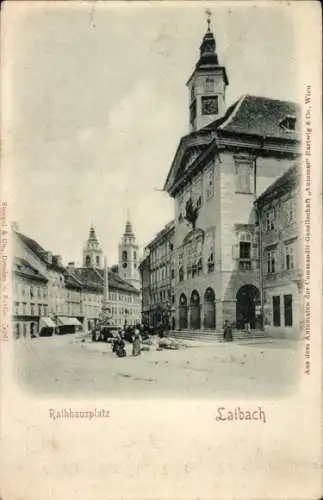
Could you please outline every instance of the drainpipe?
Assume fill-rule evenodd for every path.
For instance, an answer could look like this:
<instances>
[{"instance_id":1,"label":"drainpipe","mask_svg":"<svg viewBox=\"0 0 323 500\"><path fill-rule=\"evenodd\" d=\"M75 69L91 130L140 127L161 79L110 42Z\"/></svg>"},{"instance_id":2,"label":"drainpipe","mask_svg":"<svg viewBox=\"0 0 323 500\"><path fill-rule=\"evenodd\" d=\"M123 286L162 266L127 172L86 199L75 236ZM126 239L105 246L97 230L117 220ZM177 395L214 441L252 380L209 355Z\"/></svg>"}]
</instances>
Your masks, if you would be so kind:
<instances>
[{"instance_id":1,"label":"drainpipe","mask_svg":"<svg viewBox=\"0 0 323 500\"><path fill-rule=\"evenodd\" d=\"M261 319L261 328L264 329L264 296L263 273L262 250L262 226L261 222L260 211L257 200L257 156L254 162L254 205L258 224L259 244L259 270L260 292ZM260 147L263 149L263 140Z\"/></svg>"},{"instance_id":2,"label":"drainpipe","mask_svg":"<svg viewBox=\"0 0 323 500\"><path fill-rule=\"evenodd\" d=\"M260 296L261 316L261 327L263 330L264 326L264 295L263 274L262 249L262 227L260 215L260 211L256 201L255 202L255 207L256 215L258 223L258 230L259 240L258 238L259 246L259 270L260 292Z\"/></svg>"}]
</instances>

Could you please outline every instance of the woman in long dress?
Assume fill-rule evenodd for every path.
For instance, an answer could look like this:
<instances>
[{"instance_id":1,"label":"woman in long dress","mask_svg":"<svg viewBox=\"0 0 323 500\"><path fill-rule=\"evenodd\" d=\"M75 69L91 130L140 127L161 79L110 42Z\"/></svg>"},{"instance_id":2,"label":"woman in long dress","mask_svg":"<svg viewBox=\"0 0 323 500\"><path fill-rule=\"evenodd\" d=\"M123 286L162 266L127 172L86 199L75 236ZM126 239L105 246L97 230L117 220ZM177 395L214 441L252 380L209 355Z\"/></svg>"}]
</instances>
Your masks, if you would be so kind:
<instances>
[{"instance_id":1,"label":"woman in long dress","mask_svg":"<svg viewBox=\"0 0 323 500\"><path fill-rule=\"evenodd\" d=\"M141 338L140 333L138 329L136 329L134 333L133 340L132 354L133 356L137 356L140 355L141 351Z\"/></svg>"}]
</instances>

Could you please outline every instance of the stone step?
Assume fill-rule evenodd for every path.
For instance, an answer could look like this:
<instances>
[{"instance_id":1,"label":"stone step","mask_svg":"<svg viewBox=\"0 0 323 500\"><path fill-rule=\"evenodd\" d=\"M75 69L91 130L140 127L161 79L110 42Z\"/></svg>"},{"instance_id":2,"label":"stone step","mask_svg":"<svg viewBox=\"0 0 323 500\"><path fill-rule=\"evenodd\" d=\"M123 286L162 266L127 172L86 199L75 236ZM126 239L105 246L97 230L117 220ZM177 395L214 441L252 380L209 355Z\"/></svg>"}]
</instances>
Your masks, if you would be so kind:
<instances>
[{"instance_id":1,"label":"stone step","mask_svg":"<svg viewBox=\"0 0 323 500\"><path fill-rule=\"evenodd\" d=\"M200 331L184 330L182 331L176 331L172 332L172 336L179 339L183 340L187 340L213 342L218 342L223 340L223 332L215 331ZM243 340L248 341L257 340L263 340L270 339L269 335L262 331L253 331L249 332L239 331L233 331L233 340Z\"/></svg>"}]
</instances>

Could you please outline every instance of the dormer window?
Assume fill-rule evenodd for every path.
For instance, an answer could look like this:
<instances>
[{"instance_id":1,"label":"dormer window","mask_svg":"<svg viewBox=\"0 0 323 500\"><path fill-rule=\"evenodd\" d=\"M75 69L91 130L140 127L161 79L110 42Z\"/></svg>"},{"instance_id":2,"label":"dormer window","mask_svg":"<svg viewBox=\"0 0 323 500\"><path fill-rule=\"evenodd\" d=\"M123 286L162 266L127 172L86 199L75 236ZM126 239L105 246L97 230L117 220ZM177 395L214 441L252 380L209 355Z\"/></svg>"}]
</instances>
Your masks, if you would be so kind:
<instances>
[{"instance_id":1,"label":"dormer window","mask_svg":"<svg viewBox=\"0 0 323 500\"><path fill-rule=\"evenodd\" d=\"M290 131L295 131L296 127L296 117L292 116L287 116L280 122L280 126L283 130Z\"/></svg>"}]
</instances>

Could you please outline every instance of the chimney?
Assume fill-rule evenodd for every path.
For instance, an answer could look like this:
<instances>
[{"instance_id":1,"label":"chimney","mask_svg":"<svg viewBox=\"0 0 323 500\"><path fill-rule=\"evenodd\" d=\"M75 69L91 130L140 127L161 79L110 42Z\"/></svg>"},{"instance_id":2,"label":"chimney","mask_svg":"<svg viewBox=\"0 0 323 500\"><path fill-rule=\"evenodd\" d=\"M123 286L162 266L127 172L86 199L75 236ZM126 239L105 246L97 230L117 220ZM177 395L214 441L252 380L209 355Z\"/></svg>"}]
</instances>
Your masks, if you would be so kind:
<instances>
[{"instance_id":1,"label":"chimney","mask_svg":"<svg viewBox=\"0 0 323 500\"><path fill-rule=\"evenodd\" d=\"M69 262L67 266L68 271L73 272L75 269L75 262Z\"/></svg>"}]
</instances>

